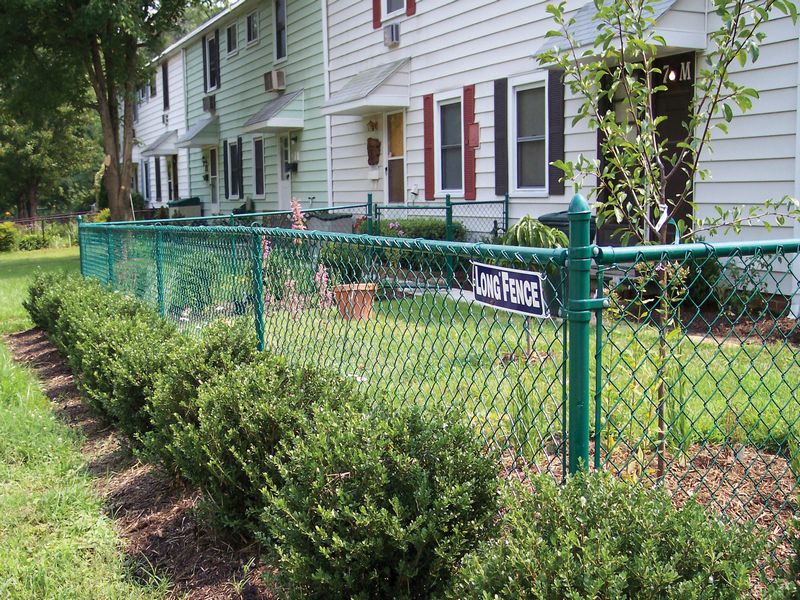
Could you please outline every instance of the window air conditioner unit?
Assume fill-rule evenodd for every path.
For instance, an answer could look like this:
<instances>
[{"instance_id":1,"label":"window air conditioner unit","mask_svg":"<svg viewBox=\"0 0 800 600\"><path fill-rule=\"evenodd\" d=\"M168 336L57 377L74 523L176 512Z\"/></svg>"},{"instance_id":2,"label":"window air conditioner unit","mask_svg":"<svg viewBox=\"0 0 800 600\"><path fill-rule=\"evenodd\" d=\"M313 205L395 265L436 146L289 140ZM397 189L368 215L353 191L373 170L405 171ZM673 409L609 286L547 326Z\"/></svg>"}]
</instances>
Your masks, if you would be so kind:
<instances>
[{"instance_id":1,"label":"window air conditioner unit","mask_svg":"<svg viewBox=\"0 0 800 600\"><path fill-rule=\"evenodd\" d=\"M212 112L216 110L215 95L205 96L202 100L203 104L203 112Z\"/></svg>"},{"instance_id":2,"label":"window air conditioner unit","mask_svg":"<svg viewBox=\"0 0 800 600\"><path fill-rule=\"evenodd\" d=\"M398 46L400 43L400 28L399 23L395 23L384 26L383 30L384 36L384 42L385 46L392 48Z\"/></svg>"},{"instance_id":3,"label":"window air conditioner unit","mask_svg":"<svg viewBox=\"0 0 800 600\"><path fill-rule=\"evenodd\" d=\"M264 73L264 86L266 92L272 92L283 91L286 89L285 76L285 72L282 70L272 70Z\"/></svg>"},{"instance_id":4,"label":"window air conditioner unit","mask_svg":"<svg viewBox=\"0 0 800 600\"><path fill-rule=\"evenodd\" d=\"M166 113L164 114L162 114L162 123L163 125L168 126L169 119L168 118L169 115Z\"/></svg>"}]
</instances>

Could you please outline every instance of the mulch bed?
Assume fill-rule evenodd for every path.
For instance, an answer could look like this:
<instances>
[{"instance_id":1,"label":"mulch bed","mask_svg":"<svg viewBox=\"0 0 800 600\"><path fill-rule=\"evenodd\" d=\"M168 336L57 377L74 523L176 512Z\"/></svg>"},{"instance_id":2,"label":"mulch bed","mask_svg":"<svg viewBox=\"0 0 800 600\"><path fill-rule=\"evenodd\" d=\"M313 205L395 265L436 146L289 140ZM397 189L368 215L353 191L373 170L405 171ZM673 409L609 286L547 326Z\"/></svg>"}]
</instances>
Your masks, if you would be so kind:
<instances>
[{"instance_id":1,"label":"mulch bed","mask_svg":"<svg viewBox=\"0 0 800 600\"><path fill-rule=\"evenodd\" d=\"M97 416L82 402L71 372L56 349L41 330L34 329L4 337L14 359L31 367L39 379L58 416L71 427L80 430L85 440L81 450L87 460L87 468L95 478L96 486L106 502L106 511L113 519L136 572L144 575L154 568L172 583L170 597L194 600L219 599L271 599L275 597L261 579L268 567L259 563L259 549L240 540L231 540L205 526L194 514L202 497L198 491L187 487L157 468L137 461L114 429Z\"/></svg>"},{"instance_id":2,"label":"mulch bed","mask_svg":"<svg viewBox=\"0 0 800 600\"><path fill-rule=\"evenodd\" d=\"M704 309L701 314L688 316L684 315L685 320L689 321L685 326L690 335L711 339L719 343L725 342L734 343L778 343L796 345L800 345L800 324L796 319L785 317L779 317L768 314L758 320L742 316L731 318L726 317L718 310L711 311Z\"/></svg>"}]
</instances>

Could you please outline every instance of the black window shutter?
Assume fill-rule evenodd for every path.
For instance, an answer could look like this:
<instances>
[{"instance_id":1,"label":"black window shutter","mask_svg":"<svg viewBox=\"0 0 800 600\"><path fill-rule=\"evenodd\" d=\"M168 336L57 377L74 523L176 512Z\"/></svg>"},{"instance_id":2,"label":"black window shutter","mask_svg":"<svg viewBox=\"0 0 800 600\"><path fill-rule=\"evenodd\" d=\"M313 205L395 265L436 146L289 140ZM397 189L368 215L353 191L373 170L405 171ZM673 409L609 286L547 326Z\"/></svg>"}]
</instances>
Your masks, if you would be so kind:
<instances>
[{"instance_id":1,"label":"black window shutter","mask_svg":"<svg viewBox=\"0 0 800 600\"><path fill-rule=\"evenodd\" d=\"M168 66L167 62L164 62L161 67L162 77L162 84L163 106L164 111L169 109L169 100L168 77Z\"/></svg>"},{"instance_id":2,"label":"black window shutter","mask_svg":"<svg viewBox=\"0 0 800 600\"><path fill-rule=\"evenodd\" d=\"M202 47L203 77L203 87L204 93L208 91L208 67L207 44L207 38L203 36L201 45Z\"/></svg>"},{"instance_id":3,"label":"black window shutter","mask_svg":"<svg viewBox=\"0 0 800 600\"><path fill-rule=\"evenodd\" d=\"M508 193L508 183L509 179L508 170L508 78L494 80L494 109L495 173L495 195L502 196Z\"/></svg>"},{"instance_id":4,"label":"black window shutter","mask_svg":"<svg viewBox=\"0 0 800 600\"><path fill-rule=\"evenodd\" d=\"M228 146L227 141L223 141L223 160L224 162L223 167L224 193L224 197L228 200L229 194L228 169Z\"/></svg>"},{"instance_id":5,"label":"black window shutter","mask_svg":"<svg viewBox=\"0 0 800 600\"><path fill-rule=\"evenodd\" d=\"M221 87L221 77L220 54L220 36L218 28L215 32L215 42L214 47L215 59L216 81L217 87Z\"/></svg>"},{"instance_id":6,"label":"black window shutter","mask_svg":"<svg viewBox=\"0 0 800 600\"><path fill-rule=\"evenodd\" d=\"M156 196L156 200L160 202L162 200L161 179L161 173L160 168L161 164L160 157L156 156L155 159L155 176Z\"/></svg>"},{"instance_id":7,"label":"black window shutter","mask_svg":"<svg viewBox=\"0 0 800 600\"><path fill-rule=\"evenodd\" d=\"M243 149L242 138L238 136L237 141L238 176L239 180L239 194L240 198L244 198L243 180L244 182L243 173Z\"/></svg>"},{"instance_id":8,"label":"black window shutter","mask_svg":"<svg viewBox=\"0 0 800 600\"><path fill-rule=\"evenodd\" d=\"M174 154L171 158L172 164L172 175L173 197L174 199L178 199L179 195L178 169L178 155Z\"/></svg>"},{"instance_id":9,"label":"black window shutter","mask_svg":"<svg viewBox=\"0 0 800 600\"><path fill-rule=\"evenodd\" d=\"M549 70L548 75L547 89L548 101L548 162L563 161L565 157L564 114L564 95L563 70ZM565 173L560 169L549 163L548 167L549 195L561 195L565 193L565 185L562 179Z\"/></svg>"}]
</instances>

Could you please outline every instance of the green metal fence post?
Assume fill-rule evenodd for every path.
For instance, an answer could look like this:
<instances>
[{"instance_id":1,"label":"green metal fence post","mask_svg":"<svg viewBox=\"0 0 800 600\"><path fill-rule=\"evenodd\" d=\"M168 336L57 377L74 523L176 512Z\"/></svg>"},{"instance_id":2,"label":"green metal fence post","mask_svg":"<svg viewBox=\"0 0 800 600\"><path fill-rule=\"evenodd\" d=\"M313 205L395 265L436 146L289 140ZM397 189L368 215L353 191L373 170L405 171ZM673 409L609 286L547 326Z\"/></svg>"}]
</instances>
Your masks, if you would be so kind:
<instances>
[{"instance_id":1,"label":"green metal fence post","mask_svg":"<svg viewBox=\"0 0 800 600\"><path fill-rule=\"evenodd\" d=\"M78 214L77 221L78 247L79 247L79 256L80 274L85 277L85 260L84 237L82 234L83 220L83 216Z\"/></svg>"},{"instance_id":2,"label":"green metal fence post","mask_svg":"<svg viewBox=\"0 0 800 600\"><path fill-rule=\"evenodd\" d=\"M593 247L590 243L590 211L588 203L579 193L572 198L569 207L568 290L567 307L569 358L568 373L569 469L570 475L589 467L589 404L590 382L590 321L591 317L590 274Z\"/></svg>"},{"instance_id":3,"label":"green metal fence post","mask_svg":"<svg viewBox=\"0 0 800 600\"><path fill-rule=\"evenodd\" d=\"M367 198L367 235L373 235L373 197L372 193L368 193Z\"/></svg>"},{"instance_id":4,"label":"green metal fence post","mask_svg":"<svg viewBox=\"0 0 800 600\"><path fill-rule=\"evenodd\" d=\"M108 273L107 284L112 287L114 286L114 257L112 235L112 231L111 227L106 229L107 251L107 265Z\"/></svg>"},{"instance_id":5,"label":"green metal fence post","mask_svg":"<svg viewBox=\"0 0 800 600\"><path fill-rule=\"evenodd\" d=\"M263 288L264 286L262 264L262 247L261 236L257 231L253 231L252 242L252 267L253 301L255 316L255 325L257 340L257 347L259 351L263 351L265 344L265 329L263 309L264 307L264 295Z\"/></svg>"},{"instance_id":6,"label":"green metal fence post","mask_svg":"<svg viewBox=\"0 0 800 600\"><path fill-rule=\"evenodd\" d=\"M450 242L453 241L453 219L451 199L450 193L445 195L445 233L446 241ZM447 265L447 283L448 287L452 287L454 278L454 266L453 257L449 252L446 259Z\"/></svg>"},{"instance_id":7,"label":"green metal fence post","mask_svg":"<svg viewBox=\"0 0 800 600\"><path fill-rule=\"evenodd\" d=\"M156 244L155 246L156 262L157 300L159 313L162 318L165 316L165 303L164 288L163 265L162 242L163 233L160 230L156 232Z\"/></svg>"}]
</instances>

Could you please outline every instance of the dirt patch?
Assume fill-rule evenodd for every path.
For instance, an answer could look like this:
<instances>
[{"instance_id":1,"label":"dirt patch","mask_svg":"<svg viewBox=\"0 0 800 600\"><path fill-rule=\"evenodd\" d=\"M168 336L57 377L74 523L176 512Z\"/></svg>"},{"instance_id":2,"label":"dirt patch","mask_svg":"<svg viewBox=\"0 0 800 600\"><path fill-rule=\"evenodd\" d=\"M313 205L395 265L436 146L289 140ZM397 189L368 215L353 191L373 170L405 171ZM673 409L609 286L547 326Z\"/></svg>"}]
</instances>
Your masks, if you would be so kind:
<instances>
[{"instance_id":1,"label":"dirt patch","mask_svg":"<svg viewBox=\"0 0 800 600\"><path fill-rule=\"evenodd\" d=\"M85 440L82 449L90 473L95 476L97 488L105 499L107 513L112 516L136 571L144 576L154 571L167 577L172 584L170 596L194 600L217 599L270 599L274 597L260 577L268 568L259 563L259 549L240 540L231 540L203 525L193 514L201 498L199 491L186 487L154 466L141 463L131 453L115 430L97 416L82 402L71 372L59 353L40 329L26 331L4 337L14 359L25 364L35 372L57 415L70 426L80 430Z\"/></svg>"},{"instance_id":2,"label":"dirt patch","mask_svg":"<svg viewBox=\"0 0 800 600\"><path fill-rule=\"evenodd\" d=\"M796 346L800 345L800 323L792 318L775 316L769 313L757 320L744 316L740 316L733 318L727 317L718 310L713 312L704 308L701 313L691 315L685 318L687 334L699 340L707 339L722 343L740 344L745 343L771 343L786 344Z\"/></svg>"}]
</instances>

